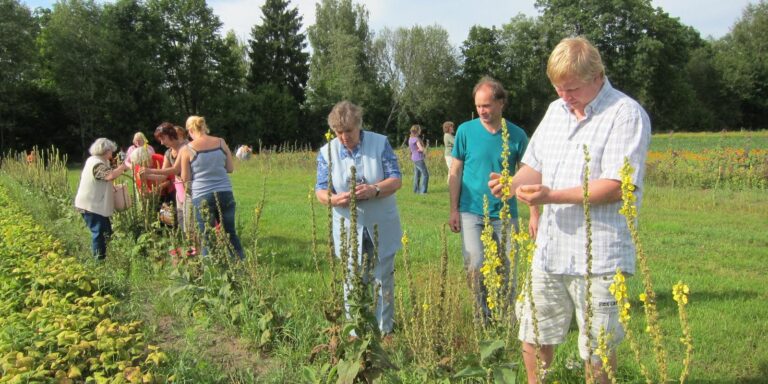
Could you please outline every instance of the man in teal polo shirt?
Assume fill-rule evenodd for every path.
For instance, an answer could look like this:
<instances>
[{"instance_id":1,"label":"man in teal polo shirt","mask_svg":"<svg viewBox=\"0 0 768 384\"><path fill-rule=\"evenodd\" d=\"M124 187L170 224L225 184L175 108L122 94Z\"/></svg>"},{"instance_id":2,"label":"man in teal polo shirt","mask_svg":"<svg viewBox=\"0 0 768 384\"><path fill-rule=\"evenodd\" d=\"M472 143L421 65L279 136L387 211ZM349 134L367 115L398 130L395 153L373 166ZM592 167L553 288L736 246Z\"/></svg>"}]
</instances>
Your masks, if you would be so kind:
<instances>
[{"instance_id":1,"label":"man in teal polo shirt","mask_svg":"<svg viewBox=\"0 0 768 384\"><path fill-rule=\"evenodd\" d=\"M502 111L507 99L507 92L497 80L489 77L483 77L474 88L473 95L478 118L461 124L458 129L452 154L453 159L449 174L450 210L449 224L452 232L461 232L464 264L470 286L485 319L490 316L487 301L487 294L480 271L484 260L484 249L480 237L483 227L483 197L487 195L489 202L489 214L494 230L494 239L501 249L500 245L502 223L498 216L502 206L502 200L493 196L488 186L488 180L491 173L500 173L502 169ZM510 122L505 120L508 133L510 174L513 174L522 157L528 142L527 136L521 128ZM508 201L510 217L513 224L517 223L517 209L516 202L513 198ZM516 264L512 268L512 288L516 286ZM508 253L500 256L508 264ZM538 217L538 213L532 210L532 215ZM504 249L510 250L509 243Z\"/></svg>"}]
</instances>

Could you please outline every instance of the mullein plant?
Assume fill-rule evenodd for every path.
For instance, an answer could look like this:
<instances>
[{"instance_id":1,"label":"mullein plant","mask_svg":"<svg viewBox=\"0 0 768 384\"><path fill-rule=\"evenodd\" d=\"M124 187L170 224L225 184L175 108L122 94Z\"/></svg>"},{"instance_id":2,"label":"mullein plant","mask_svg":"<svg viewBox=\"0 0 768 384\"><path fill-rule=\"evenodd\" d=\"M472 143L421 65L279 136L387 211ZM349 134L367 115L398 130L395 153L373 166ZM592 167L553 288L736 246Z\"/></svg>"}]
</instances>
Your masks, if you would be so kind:
<instances>
[{"instance_id":1,"label":"mullein plant","mask_svg":"<svg viewBox=\"0 0 768 384\"><path fill-rule=\"evenodd\" d=\"M389 360L386 353L381 346L381 334L374 314L379 286L374 281L373 270L378 261L378 226L374 227L373 239L374 244L373 255L359 254L359 243L357 229L358 216L356 195L352 192L349 206L350 212L349 230L343 230L341 234L341 257L343 265L344 284L346 285L346 301L347 319L342 329L342 335L349 335L347 342L342 345L343 355L336 365L340 382L351 382L358 378L368 382L379 379L391 370L397 368ZM350 191L354 191L357 183L356 168L350 167ZM342 219L341 228L346 228Z\"/></svg>"},{"instance_id":2,"label":"mullein plant","mask_svg":"<svg viewBox=\"0 0 768 384\"><path fill-rule=\"evenodd\" d=\"M401 240L403 252L402 258L408 286L409 295L409 299L411 306L411 321L415 321L419 316L419 302L418 293L415 287L412 271L409 250L409 239L407 235L407 231L404 231Z\"/></svg>"},{"instance_id":3,"label":"mullein plant","mask_svg":"<svg viewBox=\"0 0 768 384\"><path fill-rule=\"evenodd\" d=\"M439 326L437 327L438 331L437 339L443 342L436 343L436 346L439 350L444 345L448 345L449 334L447 327L447 313L448 307L446 304L448 280L448 266L447 223L442 226L441 236L442 248L440 263L439 288L437 312ZM438 350L438 354L442 354L446 351Z\"/></svg>"},{"instance_id":4,"label":"mullein plant","mask_svg":"<svg viewBox=\"0 0 768 384\"><path fill-rule=\"evenodd\" d=\"M448 308L457 308L462 305L456 302L448 303L449 298L459 300L454 291L449 294L448 273L447 224L442 227L441 237L442 245L442 251L439 270L437 276L431 271L424 270L420 279L423 283L418 286L420 294L416 291L417 286L410 272L412 268L409 247L410 240L405 232L402 238L403 253L403 262L406 272L407 285L409 292L407 305L403 299L403 295L398 296L398 311L401 315L402 320L403 342L410 350L419 367L425 369L430 378L433 374L440 375L440 368L445 366L453 360L453 339L459 335L459 328L454 318L449 318Z\"/></svg>"},{"instance_id":5,"label":"mullein plant","mask_svg":"<svg viewBox=\"0 0 768 384\"><path fill-rule=\"evenodd\" d=\"M509 213L508 200L511 196L510 186L512 179L510 172L508 139L509 135L505 119L502 118L502 167L500 181L503 187L499 217L501 224L500 238L494 240L494 228L491 222L489 208L489 199L486 194L483 198L483 229L480 236L484 251L483 265L480 270L482 277L482 283L486 293L486 305L490 313L486 314L478 307L475 317L476 334L484 340L478 340L481 359L479 363L480 367L467 367L456 375L462 377L474 377L484 370L486 380L507 382L514 374L514 365L507 362L510 357L508 353L513 342L516 325L512 303L517 290L517 250L511 246L509 239L512 225ZM541 356L537 348L537 357Z\"/></svg>"},{"instance_id":6,"label":"mullein plant","mask_svg":"<svg viewBox=\"0 0 768 384\"><path fill-rule=\"evenodd\" d=\"M327 244L328 247L327 256L331 271L330 288L332 293L330 307L325 312L327 319L331 322L336 322L343 311L343 301L339 299L343 296L342 285L337 284L340 280L345 281L346 275L345 268L341 268L341 273L339 270L336 259L334 255L333 221L333 208L331 203L333 179L333 166L331 148L331 142L334 136L330 129L325 133L325 137L327 144L327 155L328 163L327 180L328 184L327 193L327 221L328 225ZM342 231L345 226L341 225ZM346 237L342 235L343 240Z\"/></svg>"},{"instance_id":7,"label":"mullein plant","mask_svg":"<svg viewBox=\"0 0 768 384\"><path fill-rule=\"evenodd\" d=\"M502 204L499 214L499 219L501 223L501 233L497 243L494 239L494 230L489 218L489 203L487 195L483 197L484 225L481 235L484 251L484 261L481 270L483 285L486 291L486 305L490 312L490 321L501 324L511 324L513 318L510 306L516 291L517 253L513 247L507 249L512 225L509 213L508 200L511 196L510 186L512 179L508 158L510 150L508 142L509 136L506 120L502 118L501 123L502 149L502 166L500 182L503 187L501 200ZM511 336L512 327L505 327L501 330ZM479 316L486 316L482 312Z\"/></svg>"},{"instance_id":8,"label":"mullein plant","mask_svg":"<svg viewBox=\"0 0 768 384\"><path fill-rule=\"evenodd\" d=\"M261 216L262 216L266 199L266 187L267 179L265 175L262 182L262 192L261 197L254 209L254 212L252 226L253 240L252 259L248 261L250 265L254 267L258 264L258 255L259 257L258 247L260 224ZM314 225L313 227L313 234L314 232ZM313 222L314 220L314 214L313 216Z\"/></svg>"},{"instance_id":9,"label":"mullein plant","mask_svg":"<svg viewBox=\"0 0 768 384\"><path fill-rule=\"evenodd\" d=\"M589 364L592 363L593 350L592 319L594 313L592 305L592 266L593 262L592 245L592 226L590 204L589 199L590 195L589 190L590 171L589 164L591 160L588 148L585 144L583 147L584 161L583 177L582 181L583 197L583 206L585 218L585 225L586 241L585 245L586 255L586 272L585 276L586 288L586 292L585 323L584 327L586 334L586 340L589 359ZM587 376L587 383L594 383L594 376L591 374ZM604 369L606 364L603 364Z\"/></svg>"},{"instance_id":10,"label":"mullein plant","mask_svg":"<svg viewBox=\"0 0 768 384\"><path fill-rule=\"evenodd\" d=\"M489 213L489 201L487 195L483 195L484 223L483 231L481 233L481 241L483 245L484 253L484 260L480 271L483 277L483 283L487 293L486 300L486 304L491 314L491 321L500 321L503 316L505 307L502 303L503 291L502 282L505 277L502 272L503 264L499 252L498 245L493 237L494 229L490 222Z\"/></svg>"},{"instance_id":11,"label":"mullein plant","mask_svg":"<svg viewBox=\"0 0 768 384\"><path fill-rule=\"evenodd\" d=\"M506 119L502 118L501 123L502 149L501 157L502 159L502 167L500 181L503 186L502 193L502 205L499 215L500 220L502 223L501 236L499 244L500 250L499 255L508 255L509 260L505 261L508 267L506 279L504 286L505 290L503 294L504 298L503 305L500 309L508 315L512 312L507 310L513 301L517 290L517 269L518 257L517 253L509 240L512 232L512 223L510 218L508 201L512 195L510 188L512 177L509 161L509 131L506 123ZM511 249L505 249L509 245Z\"/></svg>"},{"instance_id":12,"label":"mullein plant","mask_svg":"<svg viewBox=\"0 0 768 384\"><path fill-rule=\"evenodd\" d=\"M637 215L636 197L634 193L636 188L632 178L634 170L626 157L620 173L622 184L622 195L623 205L619 213L625 217L636 252L638 262L643 280L643 293L640 294L639 298L643 305L647 323L647 330L652 340L655 358L659 371L661 382L666 382L668 378L667 367L667 353L664 347L662 330L659 323L656 305L656 298L651 279L647 258L643 251L640 241L636 223Z\"/></svg>"},{"instance_id":13,"label":"mullein plant","mask_svg":"<svg viewBox=\"0 0 768 384\"><path fill-rule=\"evenodd\" d=\"M608 346L609 339L613 336L611 334L607 334L604 327L600 327L598 338L598 346L594 353L601 359L602 369L606 374L611 383L615 384L617 382L616 377L611 365L611 352Z\"/></svg>"},{"instance_id":14,"label":"mullein plant","mask_svg":"<svg viewBox=\"0 0 768 384\"><path fill-rule=\"evenodd\" d=\"M688 302L688 298L690 291L688 286L681 281L679 281L673 288L673 299L677 302L679 318L683 335L680 339L680 341L685 347L685 354L683 362L683 368L680 377L680 383L683 384L690 372L690 365L692 360L693 346L692 337L686 309Z\"/></svg>"},{"instance_id":15,"label":"mullein plant","mask_svg":"<svg viewBox=\"0 0 768 384\"><path fill-rule=\"evenodd\" d=\"M536 361L537 382L542 383L545 373L545 369L541 355L540 335L538 325L538 315L532 293L532 273L533 259L536 247L535 242L527 231L520 230L514 234L513 238L520 253L520 259L526 261L521 291L516 300L523 305L529 304L531 313L531 322L533 330ZM519 227L524 228L521 220Z\"/></svg>"},{"instance_id":16,"label":"mullein plant","mask_svg":"<svg viewBox=\"0 0 768 384\"><path fill-rule=\"evenodd\" d=\"M619 320L625 332L625 337L628 341L636 362L638 364L641 373L645 379L646 384L652 384L653 380L650 376L648 369L642 361L640 350L637 339L629 325L631 317L631 305L629 298L625 277L620 268L613 277L613 282L610 287L610 291L616 299L619 310Z\"/></svg>"},{"instance_id":17,"label":"mullein plant","mask_svg":"<svg viewBox=\"0 0 768 384\"><path fill-rule=\"evenodd\" d=\"M317 226L315 214L315 193L311 187L308 192L307 197L310 206L311 212L312 234L312 256L315 267L316 272L320 275L320 263L318 255L317 244Z\"/></svg>"}]
</instances>

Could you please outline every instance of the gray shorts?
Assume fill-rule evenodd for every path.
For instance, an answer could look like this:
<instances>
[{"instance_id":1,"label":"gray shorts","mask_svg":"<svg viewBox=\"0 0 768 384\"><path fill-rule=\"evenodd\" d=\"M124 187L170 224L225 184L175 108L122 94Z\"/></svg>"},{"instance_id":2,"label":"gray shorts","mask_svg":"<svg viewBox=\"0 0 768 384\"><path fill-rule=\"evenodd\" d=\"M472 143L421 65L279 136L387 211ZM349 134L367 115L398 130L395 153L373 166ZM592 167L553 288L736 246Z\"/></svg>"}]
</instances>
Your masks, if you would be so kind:
<instances>
[{"instance_id":1,"label":"gray shorts","mask_svg":"<svg viewBox=\"0 0 768 384\"><path fill-rule=\"evenodd\" d=\"M572 317L575 311L579 331L578 344L581 359L588 360L587 338L585 330L586 296L586 279L582 276L550 274L534 268L532 272L532 288L539 331L538 343L542 345L557 345L565 341ZM613 351L624 336L624 331L619 321L619 309L615 298L608 290L613 282L613 274L594 275L591 280L592 306L593 315L591 321L592 345L593 352L597 347L598 337L601 328L604 328L609 348ZM517 312L520 321L519 340L535 345L531 308L526 294L523 300L517 302Z\"/></svg>"}]
</instances>

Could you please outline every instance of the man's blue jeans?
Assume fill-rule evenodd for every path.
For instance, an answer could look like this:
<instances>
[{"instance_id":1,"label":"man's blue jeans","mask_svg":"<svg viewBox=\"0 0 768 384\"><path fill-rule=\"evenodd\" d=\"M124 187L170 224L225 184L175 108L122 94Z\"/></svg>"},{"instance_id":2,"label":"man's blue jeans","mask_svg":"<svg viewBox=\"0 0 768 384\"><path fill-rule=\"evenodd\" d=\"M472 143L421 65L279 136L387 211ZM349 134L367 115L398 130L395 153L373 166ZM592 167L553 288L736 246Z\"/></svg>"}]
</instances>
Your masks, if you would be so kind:
<instances>
[{"instance_id":1,"label":"man's blue jeans","mask_svg":"<svg viewBox=\"0 0 768 384\"><path fill-rule=\"evenodd\" d=\"M490 317L490 311L487 305L487 291L484 285L481 269L484 261L484 247L481 240L481 235L484 227L483 216L465 212L460 212L462 247L464 259L464 265L470 287L475 295L476 304L486 318ZM501 288L510 292L511 299L514 300L516 294L515 290L517 283L517 262L516 258L510 274L509 269L510 265L511 237L517 227L516 218L513 218L507 237L504 255L500 255L504 264L504 282ZM501 250L501 242L502 223L501 219L490 219L493 227L493 239ZM511 274L511 283L507 278ZM507 284L512 284L510 291Z\"/></svg>"},{"instance_id":2,"label":"man's blue jeans","mask_svg":"<svg viewBox=\"0 0 768 384\"><path fill-rule=\"evenodd\" d=\"M91 212L82 212L82 216L91 233L92 241L92 255L98 260L103 260L106 256L107 239L112 233L110 218Z\"/></svg>"},{"instance_id":3,"label":"man's blue jeans","mask_svg":"<svg viewBox=\"0 0 768 384\"><path fill-rule=\"evenodd\" d=\"M242 260L244 255L241 243L236 231L235 218L236 204L232 191L224 191L222 192L214 192L192 199L195 210L199 233L201 234L203 243L203 255L207 255L207 250L205 244L210 244L215 241L215 237L213 233L216 221L220 222L223 229L229 237L229 240L237 256ZM201 213L201 207L204 201L209 209L209 220L206 222Z\"/></svg>"},{"instance_id":4,"label":"man's blue jeans","mask_svg":"<svg viewBox=\"0 0 768 384\"><path fill-rule=\"evenodd\" d=\"M424 160L414 161L414 170L413 189L414 193L421 194L427 193L428 187L429 177L429 173L426 164Z\"/></svg>"}]
</instances>

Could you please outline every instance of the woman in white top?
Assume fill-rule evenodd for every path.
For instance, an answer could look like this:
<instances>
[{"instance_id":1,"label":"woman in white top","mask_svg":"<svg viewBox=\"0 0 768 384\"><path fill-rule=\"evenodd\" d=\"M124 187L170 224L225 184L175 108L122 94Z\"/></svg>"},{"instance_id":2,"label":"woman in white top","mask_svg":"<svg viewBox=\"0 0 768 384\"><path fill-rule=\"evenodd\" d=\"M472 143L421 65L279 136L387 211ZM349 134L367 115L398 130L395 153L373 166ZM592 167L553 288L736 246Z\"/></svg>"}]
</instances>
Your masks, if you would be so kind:
<instances>
[{"instance_id":1,"label":"woman in white top","mask_svg":"<svg viewBox=\"0 0 768 384\"><path fill-rule=\"evenodd\" d=\"M114 142L105 138L99 138L89 148L90 157L86 161L82 173L75 201L75 206L81 213L87 226L91 232L92 240L92 250L94 257L98 260L103 260L106 256L106 239L112 232L110 217L114 211L114 193L111 181L119 176L129 168L124 164L120 164L116 169L111 167L110 161L117 147Z\"/></svg>"}]
</instances>

